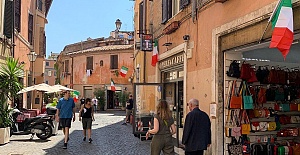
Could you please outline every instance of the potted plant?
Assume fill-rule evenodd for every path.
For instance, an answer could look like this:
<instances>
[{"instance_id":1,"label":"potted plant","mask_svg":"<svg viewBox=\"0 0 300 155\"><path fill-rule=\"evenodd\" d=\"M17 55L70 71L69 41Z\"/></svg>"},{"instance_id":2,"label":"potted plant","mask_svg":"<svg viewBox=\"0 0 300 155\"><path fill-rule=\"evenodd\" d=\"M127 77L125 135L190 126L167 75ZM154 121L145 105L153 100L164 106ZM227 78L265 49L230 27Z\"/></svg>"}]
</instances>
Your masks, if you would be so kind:
<instances>
[{"instance_id":1,"label":"potted plant","mask_svg":"<svg viewBox=\"0 0 300 155\"><path fill-rule=\"evenodd\" d=\"M128 93L124 91L125 92L118 92L117 94L119 98L119 102L120 102L122 106L121 105L121 110L125 110L126 108L126 102L128 101L129 93Z\"/></svg>"},{"instance_id":2,"label":"potted plant","mask_svg":"<svg viewBox=\"0 0 300 155\"><path fill-rule=\"evenodd\" d=\"M104 111L104 109L106 102L105 94L105 90L100 88L97 88L94 92L94 94L96 97L98 101L98 105L101 111Z\"/></svg>"},{"instance_id":3,"label":"potted plant","mask_svg":"<svg viewBox=\"0 0 300 155\"><path fill-rule=\"evenodd\" d=\"M19 79L23 77L23 65L18 62L19 61L12 58L7 58L6 63L1 65L0 68L0 89L1 87L0 94L0 145L4 144L9 142L11 121L10 113L12 109L9 109L9 105L7 101L12 102L15 95L16 97L17 93L17 92L21 90L23 86Z\"/></svg>"}]
</instances>

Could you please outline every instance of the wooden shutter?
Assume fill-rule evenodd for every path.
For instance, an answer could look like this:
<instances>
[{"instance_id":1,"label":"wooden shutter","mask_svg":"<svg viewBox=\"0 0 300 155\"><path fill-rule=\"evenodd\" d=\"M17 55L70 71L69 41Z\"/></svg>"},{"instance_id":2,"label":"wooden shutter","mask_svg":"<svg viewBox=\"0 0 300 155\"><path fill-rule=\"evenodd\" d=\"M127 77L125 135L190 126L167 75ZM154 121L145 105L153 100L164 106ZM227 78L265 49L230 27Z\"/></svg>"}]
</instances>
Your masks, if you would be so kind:
<instances>
[{"instance_id":1,"label":"wooden shutter","mask_svg":"<svg viewBox=\"0 0 300 155\"><path fill-rule=\"evenodd\" d=\"M140 38L143 33L143 14L144 16L143 11L143 3L142 1L139 5L139 30L138 31Z\"/></svg>"},{"instance_id":2,"label":"wooden shutter","mask_svg":"<svg viewBox=\"0 0 300 155\"><path fill-rule=\"evenodd\" d=\"M162 0L162 23L165 23L168 19L168 0Z\"/></svg>"},{"instance_id":3,"label":"wooden shutter","mask_svg":"<svg viewBox=\"0 0 300 155\"><path fill-rule=\"evenodd\" d=\"M111 55L111 59L110 66L111 69L118 69L118 55Z\"/></svg>"},{"instance_id":4,"label":"wooden shutter","mask_svg":"<svg viewBox=\"0 0 300 155\"><path fill-rule=\"evenodd\" d=\"M8 38L12 38L12 34L13 18L13 9L12 11L13 2L9 0L5 0L5 4L4 17L4 35Z\"/></svg>"},{"instance_id":5,"label":"wooden shutter","mask_svg":"<svg viewBox=\"0 0 300 155\"><path fill-rule=\"evenodd\" d=\"M186 7L190 2L190 0L180 0L180 9L182 9Z\"/></svg>"},{"instance_id":6,"label":"wooden shutter","mask_svg":"<svg viewBox=\"0 0 300 155\"><path fill-rule=\"evenodd\" d=\"M65 72L68 73L69 71L69 60L65 60Z\"/></svg>"},{"instance_id":7,"label":"wooden shutter","mask_svg":"<svg viewBox=\"0 0 300 155\"><path fill-rule=\"evenodd\" d=\"M21 0L14 0L15 2L15 20L14 18L15 22L15 28L19 33L21 29Z\"/></svg>"},{"instance_id":8,"label":"wooden shutter","mask_svg":"<svg viewBox=\"0 0 300 155\"><path fill-rule=\"evenodd\" d=\"M29 14L28 25L28 41L32 46L33 44L33 15L31 14Z\"/></svg>"},{"instance_id":9,"label":"wooden shutter","mask_svg":"<svg viewBox=\"0 0 300 155\"><path fill-rule=\"evenodd\" d=\"M86 67L88 67L85 69L89 70L93 70L93 56L89 56L91 57L87 57Z\"/></svg>"}]
</instances>

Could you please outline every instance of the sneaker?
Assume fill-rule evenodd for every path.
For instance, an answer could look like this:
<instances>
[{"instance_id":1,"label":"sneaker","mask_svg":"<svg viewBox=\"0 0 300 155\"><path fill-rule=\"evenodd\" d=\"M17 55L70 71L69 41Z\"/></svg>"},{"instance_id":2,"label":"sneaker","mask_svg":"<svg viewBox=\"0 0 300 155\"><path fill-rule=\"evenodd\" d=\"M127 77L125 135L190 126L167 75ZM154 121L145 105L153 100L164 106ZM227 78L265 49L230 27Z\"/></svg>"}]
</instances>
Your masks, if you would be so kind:
<instances>
[{"instance_id":1,"label":"sneaker","mask_svg":"<svg viewBox=\"0 0 300 155\"><path fill-rule=\"evenodd\" d=\"M127 123L123 123L122 125L127 125Z\"/></svg>"},{"instance_id":2,"label":"sneaker","mask_svg":"<svg viewBox=\"0 0 300 155\"><path fill-rule=\"evenodd\" d=\"M83 141L86 141L86 137L85 138L84 136Z\"/></svg>"},{"instance_id":3,"label":"sneaker","mask_svg":"<svg viewBox=\"0 0 300 155\"><path fill-rule=\"evenodd\" d=\"M67 143L64 143L63 149L67 149Z\"/></svg>"},{"instance_id":4,"label":"sneaker","mask_svg":"<svg viewBox=\"0 0 300 155\"><path fill-rule=\"evenodd\" d=\"M89 139L89 143L91 143L93 141L90 137Z\"/></svg>"}]
</instances>

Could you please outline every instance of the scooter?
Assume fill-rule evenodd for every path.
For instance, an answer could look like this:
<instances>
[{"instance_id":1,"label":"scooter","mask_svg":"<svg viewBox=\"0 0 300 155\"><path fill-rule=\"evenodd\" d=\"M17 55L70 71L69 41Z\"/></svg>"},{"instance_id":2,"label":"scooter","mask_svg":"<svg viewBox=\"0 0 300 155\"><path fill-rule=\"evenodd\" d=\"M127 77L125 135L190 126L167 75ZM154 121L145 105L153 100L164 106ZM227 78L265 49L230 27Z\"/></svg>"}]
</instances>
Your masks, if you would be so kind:
<instances>
[{"instance_id":1,"label":"scooter","mask_svg":"<svg viewBox=\"0 0 300 155\"><path fill-rule=\"evenodd\" d=\"M18 110L19 109L14 108L12 111L11 118L10 118L12 122L11 131L11 136L14 135L27 135L32 134L30 139L32 140L35 134L39 139L45 140L51 137L52 135L52 133L53 123L51 118L46 116L39 116L31 118L27 118L22 122L17 122L17 116L23 113Z\"/></svg>"}]
</instances>

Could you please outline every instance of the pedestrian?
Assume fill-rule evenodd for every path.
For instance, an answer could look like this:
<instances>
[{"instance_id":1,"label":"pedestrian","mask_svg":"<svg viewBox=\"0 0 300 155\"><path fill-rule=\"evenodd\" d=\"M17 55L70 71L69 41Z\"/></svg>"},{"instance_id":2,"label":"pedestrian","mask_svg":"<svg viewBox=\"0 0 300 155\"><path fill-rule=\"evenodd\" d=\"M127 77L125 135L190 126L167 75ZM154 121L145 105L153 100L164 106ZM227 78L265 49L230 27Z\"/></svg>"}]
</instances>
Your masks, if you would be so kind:
<instances>
[{"instance_id":1,"label":"pedestrian","mask_svg":"<svg viewBox=\"0 0 300 155\"><path fill-rule=\"evenodd\" d=\"M95 121L94 114L94 110L93 106L91 102L92 102L90 98L86 98L86 103L82 105L79 114L79 121L82 121L83 133L84 136L83 141L86 141L86 129L88 133L89 143L93 142L92 141L91 134L92 133L91 129L92 125L92 121Z\"/></svg>"},{"instance_id":2,"label":"pedestrian","mask_svg":"<svg viewBox=\"0 0 300 155\"><path fill-rule=\"evenodd\" d=\"M73 117L73 123L75 120L75 104L73 98L70 97L70 91L65 91L64 93L64 97L61 98L58 103L56 107L57 108L56 117L56 121L60 123L60 127L61 126L65 137L64 138L64 144L63 149L67 149L67 144L69 140L69 130L71 127L71 122Z\"/></svg>"},{"instance_id":3,"label":"pedestrian","mask_svg":"<svg viewBox=\"0 0 300 155\"><path fill-rule=\"evenodd\" d=\"M128 125L126 124L130 122L130 116L132 112L133 106L133 96L131 95L129 95L129 98L127 102L126 103L126 115L125 122L121 125Z\"/></svg>"},{"instance_id":4,"label":"pedestrian","mask_svg":"<svg viewBox=\"0 0 300 155\"><path fill-rule=\"evenodd\" d=\"M83 96L80 100L80 108L84 103L85 105L85 98Z\"/></svg>"},{"instance_id":5,"label":"pedestrian","mask_svg":"<svg viewBox=\"0 0 300 155\"><path fill-rule=\"evenodd\" d=\"M94 108L94 109L95 114L97 110L98 100L95 95L94 98L92 100Z\"/></svg>"},{"instance_id":6,"label":"pedestrian","mask_svg":"<svg viewBox=\"0 0 300 155\"><path fill-rule=\"evenodd\" d=\"M175 154L174 150L174 146L172 140L172 135L176 133L176 129L175 127L174 120L171 114L168 103L165 101L160 101L156 108L157 110L156 114L154 116L154 124L153 129L148 130L146 134L146 138L147 140L151 133L152 134L154 135L151 142L151 155L160 155L161 151L162 151L164 155L173 155Z\"/></svg>"},{"instance_id":7,"label":"pedestrian","mask_svg":"<svg viewBox=\"0 0 300 155\"><path fill-rule=\"evenodd\" d=\"M182 140L182 144L185 145L185 155L203 155L204 150L207 150L207 147L209 147L211 143L211 123L209 117L205 112L200 110L199 107L199 101L196 99L192 99L187 103L187 107L188 105L190 111L187 115L185 121L183 135Z\"/></svg>"}]
</instances>

